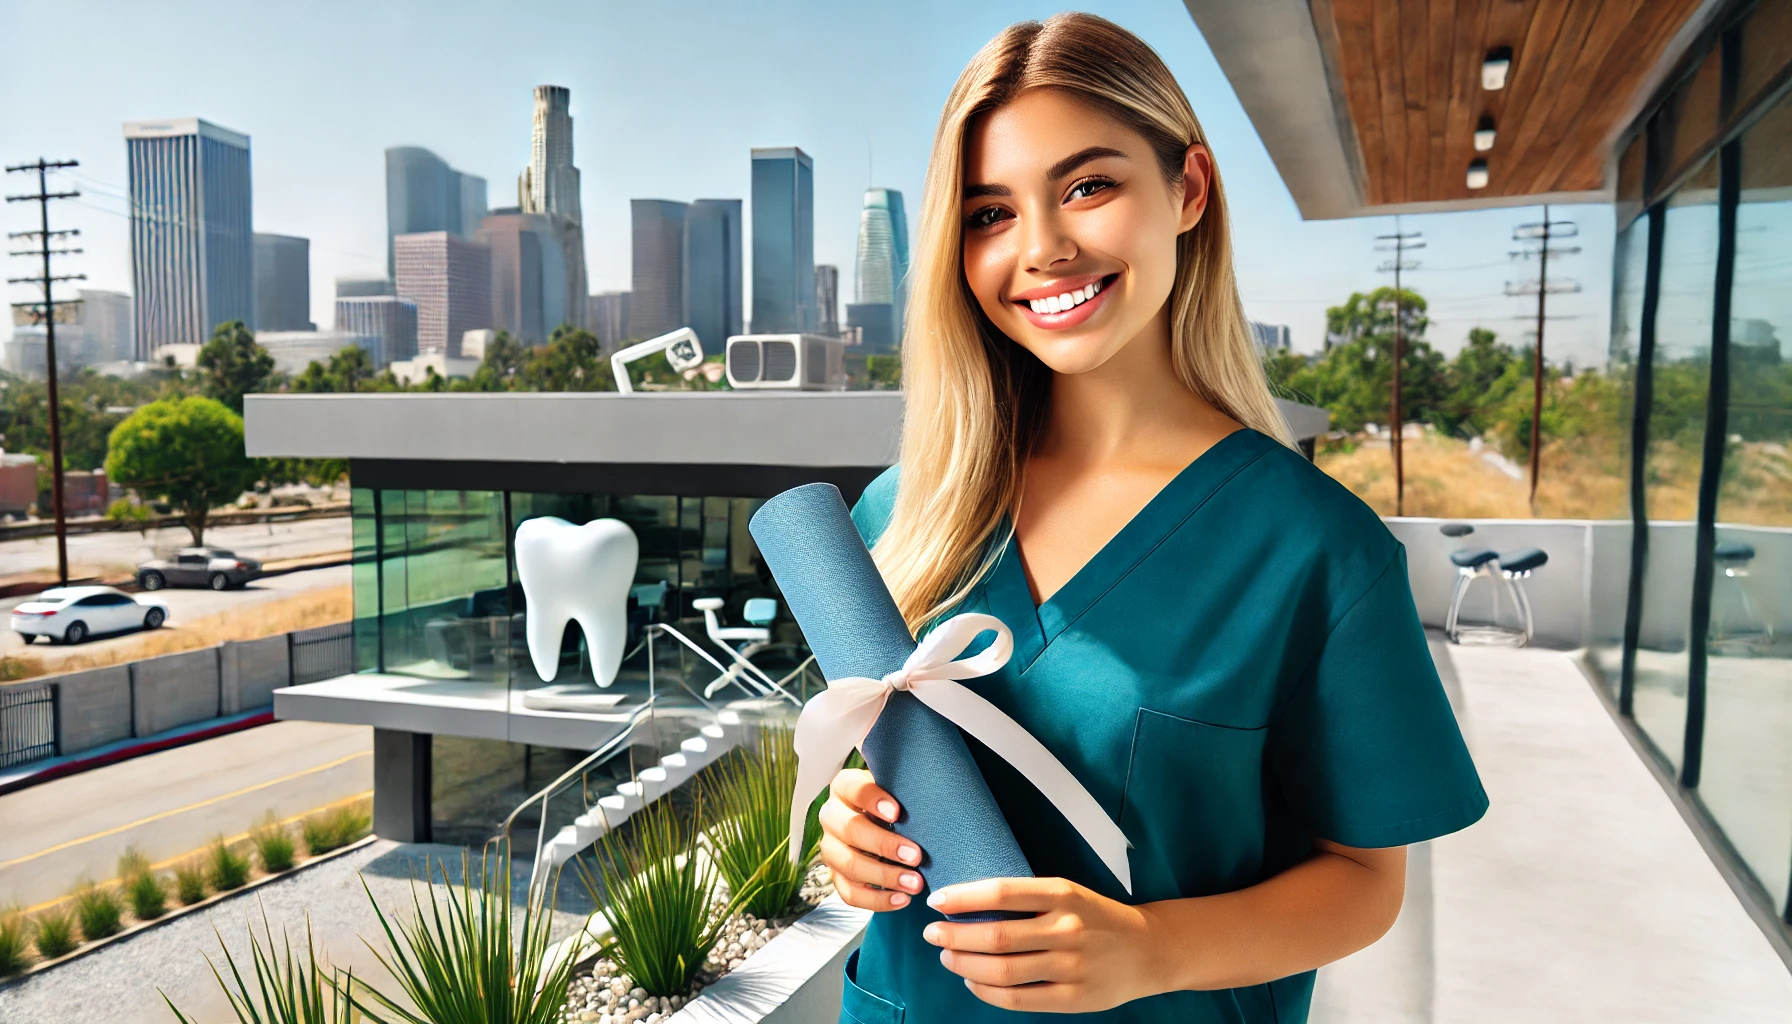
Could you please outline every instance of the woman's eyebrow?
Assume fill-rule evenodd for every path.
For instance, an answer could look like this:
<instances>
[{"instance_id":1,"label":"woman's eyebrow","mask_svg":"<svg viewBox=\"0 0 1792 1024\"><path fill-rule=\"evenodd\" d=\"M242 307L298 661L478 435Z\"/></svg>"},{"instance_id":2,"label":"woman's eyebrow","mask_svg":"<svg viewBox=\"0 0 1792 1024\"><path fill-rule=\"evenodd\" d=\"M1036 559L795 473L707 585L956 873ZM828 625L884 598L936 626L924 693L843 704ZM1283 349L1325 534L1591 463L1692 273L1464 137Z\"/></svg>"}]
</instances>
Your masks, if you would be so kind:
<instances>
[{"instance_id":1,"label":"woman's eyebrow","mask_svg":"<svg viewBox=\"0 0 1792 1024\"><path fill-rule=\"evenodd\" d=\"M1013 195L1012 191L1008 186L999 184L967 184L964 189L964 200L993 196L1000 196L1004 197Z\"/></svg>"},{"instance_id":2,"label":"woman's eyebrow","mask_svg":"<svg viewBox=\"0 0 1792 1024\"><path fill-rule=\"evenodd\" d=\"M1057 181L1068 175L1083 165L1094 160L1109 157L1126 158L1126 153L1110 148L1099 146L1091 146L1060 160L1048 170L1048 180Z\"/></svg>"}]
</instances>

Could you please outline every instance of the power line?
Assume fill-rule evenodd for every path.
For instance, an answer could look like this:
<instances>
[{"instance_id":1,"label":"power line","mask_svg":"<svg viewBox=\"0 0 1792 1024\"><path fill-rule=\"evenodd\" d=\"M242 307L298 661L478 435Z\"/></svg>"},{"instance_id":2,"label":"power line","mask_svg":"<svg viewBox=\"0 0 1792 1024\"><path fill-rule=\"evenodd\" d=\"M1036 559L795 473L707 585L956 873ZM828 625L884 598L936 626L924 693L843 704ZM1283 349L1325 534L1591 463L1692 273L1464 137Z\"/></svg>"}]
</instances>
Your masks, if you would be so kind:
<instances>
[{"instance_id":1,"label":"power line","mask_svg":"<svg viewBox=\"0 0 1792 1024\"><path fill-rule=\"evenodd\" d=\"M36 172L39 184L37 193L6 196L7 203L36 201L40 207L40 230L9 233L8 238L37 238L37 249L14 251L12 256L35 256L41 259L40 275L7 279L9 284L36 284L42 287L42 303L14 303L15 322L21 315L45 326L45 351L52 467L52 499L60 584L68 584L63 465L55 340L55 330L60 306L72 305L74 300L56 301L52 295L55 282L86 279L84 274L52 274L52 257L80 254L81 248L56 247L57 240L78 236L78 229L51 230L49 218L49 202L58 199L73 199L81 195L78 191L49 192L47 177L49 170L78 167L78 161L47 161L40 157L36 162L5 167L8 173Z\"/></svg>"}]
</instances>

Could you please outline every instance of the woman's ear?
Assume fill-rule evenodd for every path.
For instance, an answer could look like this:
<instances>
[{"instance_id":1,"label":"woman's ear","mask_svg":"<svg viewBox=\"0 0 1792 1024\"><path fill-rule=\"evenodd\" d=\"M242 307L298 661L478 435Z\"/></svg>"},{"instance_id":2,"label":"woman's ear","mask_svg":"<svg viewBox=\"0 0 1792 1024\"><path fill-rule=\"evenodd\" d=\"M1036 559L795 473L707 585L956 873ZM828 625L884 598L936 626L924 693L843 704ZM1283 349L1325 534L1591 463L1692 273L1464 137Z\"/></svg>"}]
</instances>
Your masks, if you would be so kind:
<instances>
[{"instance_id":1,"label":"woman's ear","mask_svg":"<svg viewBox=\"0 0 1792 1024\"><path fill-rule=\"evenodd\" d=\"M1184 233L1196 226L1204 214L1209 198L1213 167L1211 154L1202 143L1190 144L1184 155L1181 203L1181 211L1178 234Z\"/></svg>"}]
</instances>

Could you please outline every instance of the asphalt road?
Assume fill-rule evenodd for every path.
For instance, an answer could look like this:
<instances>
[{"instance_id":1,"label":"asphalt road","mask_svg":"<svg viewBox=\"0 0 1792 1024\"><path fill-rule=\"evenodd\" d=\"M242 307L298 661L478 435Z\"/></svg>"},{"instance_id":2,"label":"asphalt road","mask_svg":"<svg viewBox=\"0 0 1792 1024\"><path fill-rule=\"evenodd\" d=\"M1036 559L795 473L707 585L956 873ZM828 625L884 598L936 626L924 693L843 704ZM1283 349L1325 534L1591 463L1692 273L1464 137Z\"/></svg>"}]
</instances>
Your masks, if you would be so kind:
<instances>
[{"instance_id":1,"label":"asphalt road","mask_svg":"<svg viewBox=\"0 0 1792 1024\"><path fill-rule=\"evenodd\" d=\"M205 542L263 562L351 550L351 518L342 517L208 528ZM140 562L190 544L190 535L183 526L139 532L119 531L74 535L67 538L68 556L73 576L128 571ZM54 536L0 541L0 578L34 572L54 571L57 562Z\"/></svg>"},{"instance_id":2,"label":"asphalt road","mask_svg":"<svg viewBox=\"0 0 1792 1024\"><path fill-rule=\"evenodd\" d=\"M133 845L157 865L206 846L215 836L240 836L270 811L283 820L372 790L371 728L290 720L270 724L109 765L0 796L0 905L32 906L61 897L83 879L98 881L113 877L118 856Z\"/></svg>"}]
</instances>

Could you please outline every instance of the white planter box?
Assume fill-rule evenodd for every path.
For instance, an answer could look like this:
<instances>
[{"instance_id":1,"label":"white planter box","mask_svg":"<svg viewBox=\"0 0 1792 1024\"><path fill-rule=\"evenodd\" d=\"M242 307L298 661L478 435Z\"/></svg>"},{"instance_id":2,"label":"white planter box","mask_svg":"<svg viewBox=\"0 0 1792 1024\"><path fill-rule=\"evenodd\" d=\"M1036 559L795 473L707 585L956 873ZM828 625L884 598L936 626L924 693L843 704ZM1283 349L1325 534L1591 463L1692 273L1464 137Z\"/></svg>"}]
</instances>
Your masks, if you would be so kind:
<instances>
[{"instance_id":1,"label":"white planter box","mask_svg":"<svg viewBox=\"0 0 1792 1024\"><path fill-rule=\"evenodd\" d=\"M740 966L717 981L671 1017L666 1024L837 1024L840 1012L845 961L860 944L872 913L845 904L831 895L814 910L784 930Z\"/></svg>"}]
</instances>

